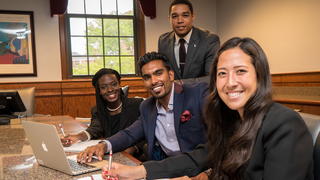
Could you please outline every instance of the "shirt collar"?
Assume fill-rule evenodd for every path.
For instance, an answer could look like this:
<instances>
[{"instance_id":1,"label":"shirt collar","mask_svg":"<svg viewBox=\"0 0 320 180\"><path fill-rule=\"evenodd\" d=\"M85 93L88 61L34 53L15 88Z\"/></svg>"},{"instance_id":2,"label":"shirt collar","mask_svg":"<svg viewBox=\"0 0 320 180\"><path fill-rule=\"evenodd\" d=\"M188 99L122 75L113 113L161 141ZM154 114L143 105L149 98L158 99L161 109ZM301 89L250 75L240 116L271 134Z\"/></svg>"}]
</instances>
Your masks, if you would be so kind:
<instances>
[{"instance_id":1,"label":"shirt collar","mask_svg":"<svg viewBox=\"0 0 320 180\"><path fill-rule=\"evenodd\" d=\"M174 83L172 83L172 85L170 97L168 105L168 109L171 111L173 110L173 106L174 94ZM161 104L158 102L158 99L156 102L156 105L158 112L162 109L164 111L165 111Z\"/></svg>"},{"instance_id":2,"label":"shirt collar","mask_svg":"<svg viewBox=\"0 0 320 180\"><path fill-rule=\"evenodd\" d=\"M186 43L189 44L189 43L193 29L194 28L192 28L187 35L182 38L185 39ZM179 43L179 41L180 37L175 33L175 45L178 45Z\"/></svg>"}]
</instances>

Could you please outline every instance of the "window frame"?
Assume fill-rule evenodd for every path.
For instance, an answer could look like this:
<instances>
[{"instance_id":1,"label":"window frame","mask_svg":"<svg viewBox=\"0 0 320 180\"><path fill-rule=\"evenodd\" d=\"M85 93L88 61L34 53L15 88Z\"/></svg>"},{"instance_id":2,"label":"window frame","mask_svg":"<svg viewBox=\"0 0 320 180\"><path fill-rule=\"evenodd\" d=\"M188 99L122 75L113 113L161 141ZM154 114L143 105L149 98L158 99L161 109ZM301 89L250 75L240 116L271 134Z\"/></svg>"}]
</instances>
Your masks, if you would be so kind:
<instances>
[{"instance_id":1,"label":"window frame","mask_svg":"<svg viewBox=\"0 0 320 180\"><path fill-rule=\"evenodd\" d=\"M67 17L67 15L63 14L64 15L59 15L59 25L60 41L61 63L61 68L62 78L63 80L70 79L83 79L92 78L93 75L72 76L72 60L70 59L71 55L71 51L69 50L70 44L70 37L67 30L68 26ZM136 46L134 51L136 55L135 58L135 74L126 75L122 75L120 76L129 77L137 77L138 75L137 62L137 58L142 55L145 54L145 25L144 16L141 9L140 10L139 2L135 0L134 1L134 14L135 18L133 19L134 25L134 31L135 39L134 37L135 45Z\"/></svg>"}]
</instances>

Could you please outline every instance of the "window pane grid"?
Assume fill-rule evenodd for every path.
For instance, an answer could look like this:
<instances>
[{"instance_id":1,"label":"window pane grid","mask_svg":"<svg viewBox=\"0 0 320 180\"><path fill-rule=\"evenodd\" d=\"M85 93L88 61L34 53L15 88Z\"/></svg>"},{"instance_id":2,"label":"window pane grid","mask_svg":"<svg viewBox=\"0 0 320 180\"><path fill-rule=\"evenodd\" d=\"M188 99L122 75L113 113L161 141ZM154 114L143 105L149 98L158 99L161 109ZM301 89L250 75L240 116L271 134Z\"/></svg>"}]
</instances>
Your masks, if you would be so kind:
<instances>
[{"instance_id":1,"label":"window pane grid","mask_svg":"<svg viewBox=\"0 0 320 180\"><path fill-rule=\"evenodd\" d=\"M121 47L119 46L121 46L120 42L120 38L118 41L119 53L120 56L121 54ZM121 68L121 61L119 58L119 70L118 70L120 74L122 73ZM118 35L120 35L120 28L119 30L120 27L119 20L116 22L118 23L117 28L118 26ZM117 4L117 15L118 13L118 2Z\"/></svg>"},{"instance_id":2,"label":"window pane grid","mask_svg":"<svg viewBox=\"0 0 320 180\"><path fill-rule=\"evenodd\" d=\"M102 2L105 2L106 0L91 1L94 3L100 2L100 4L90 5L91 7L87 7L89 0L84 0L83 7L84 5L84 14L72 13L74 14L67 14L67 18L69 19L70 45L72 51L71 55L72 65L72 72L73 76L92 75L98 70L103 67L112 68L117 70L122 74L135 74L135 50L136 46L135 43L133 6L128 12L123 12L123 14L118 14L118 0L116 0L116 14L101 14L104 12ZM85 33L75 28L72 32L72 24L70 19L75 19L82 18L85 20ZM81 42L86 48L77 48L77 42ZM99 10L94 10L93 6L99 7ZM124 2L129 0L120 0ZM126 8L122 7L122 11ZM88 8L91 10L87 12ZM83 40L80 39L85 39L85 43ZM114 24L116 27L114 30ZM83 53L85 49L85 54Z\"/></svg>"},{"instance_id":3,"label":"window pane grid","mask_svg":"<svg viewBox=\"0 0 320 180\"><path fill-rule=\"evenodd\" d=\"M101 36L93 35L87 35L89 36L81 35L71 35L71 37L105 37L118 38L118 37L121 38L134 38L134 36L108 36L104 35L106 36L102 35Z\"/></svg>"},{"instance_id":4,"label":"window pane grid","mask_svg":"<svg viewBox=\"0 0 320 180\"><path fill-rule=\"evenodd\" d=\"M120 15L95 15L79 14L68 14L66 15L71 16L77 18L98 18L96 17L111 19L134 19L134 16Z\"/></svg>"}]
</instances>

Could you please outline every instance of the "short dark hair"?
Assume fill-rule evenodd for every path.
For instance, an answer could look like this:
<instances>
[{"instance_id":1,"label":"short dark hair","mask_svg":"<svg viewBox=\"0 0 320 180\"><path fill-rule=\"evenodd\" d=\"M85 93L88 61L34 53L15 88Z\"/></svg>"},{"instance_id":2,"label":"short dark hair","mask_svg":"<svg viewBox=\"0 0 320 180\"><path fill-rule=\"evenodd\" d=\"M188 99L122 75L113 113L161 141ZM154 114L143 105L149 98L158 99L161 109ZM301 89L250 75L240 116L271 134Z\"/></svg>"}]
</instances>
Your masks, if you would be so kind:
<instances>
[{"instance_id":1,"label":"short dark hair","mask_svg":"<svg viewBox=\"0 0 320 180\"><path fill-rule=\"evenodd\" d=\"M168 71L172 69L171 66L171 65L167 57L164 55L160 53L156 52L149 52L139 58L138 62L138 66L140 75L142 75L142 67L146 64L154 60L161 60Z\"/></svg>"},{"instance_id":2,"label":"short dark hair","mask_svg":"<svg viewBox=\"0 0 320 180\"><path fill-rule=\"evenodd\" d=\"M192 3L188 0L173 0L169 7L169 14L170 16L172 6L179 4L184 4L188 6L191 12L192 15L193 13L193 7Z\"/></svg>"},{"instance_id":3,"label":"short dark hair","mask_svg":"<svg viewBox=\"0 0 320 180\"><path fill-rule=\"evenodd\" d=\"M108 68L103 68L98 71L96 73L93 77L92 80L92 85L97 88L98 88L97 83L98 81L103 75L108 74L114 74L116 77L119 83L120 83L121 76L120 75L116 70Z\"/></svg>"}]
</instances>

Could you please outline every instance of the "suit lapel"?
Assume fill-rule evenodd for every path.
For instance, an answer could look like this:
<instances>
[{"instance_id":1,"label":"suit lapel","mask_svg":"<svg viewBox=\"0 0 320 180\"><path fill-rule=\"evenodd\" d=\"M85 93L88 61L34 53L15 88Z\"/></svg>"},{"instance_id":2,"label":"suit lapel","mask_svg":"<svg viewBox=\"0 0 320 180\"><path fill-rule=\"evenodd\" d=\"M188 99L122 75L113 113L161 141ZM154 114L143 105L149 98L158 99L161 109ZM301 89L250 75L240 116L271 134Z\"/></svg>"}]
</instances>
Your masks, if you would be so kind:
<instances>
[{"instance_id":1,"label":"suit lapel","mask_svg":"<svg viewBox=\"0 0 320 180\"><path fill-rule=\"evenodd\" d=\"M171 51L167 54L169 54L169 58L168 56L170 62L172 63L172 67L174 71L176 77L177 79L177 73L179 73L179 68L177 64L177 63L175 56L174 49L175 38L173 30L172 33L171 32L168 44L169 45L168 50Z\"/></svg>"},{"instance_id":2,"label":"suit lapel","mask_svg":"<svg viewBox=\"0 0 320 180\"><path fill-rule=\"evenodd\" d=\"M154 103L149 106L151 107L149 116L147 118L148 126L147 124L148 129L148 133L146 139L149 139L150 144L151 146L149 147L153 147L155 136L155 131L157 115L157 110L155 101L156 101L153 97L153 102L151 103Z\"/></svg>"},{"instance_id":3,"label":"suit lapel","mask_svg":"<svg viewBox=\"0 0 320 180\"><path fill-rule=\"evenodd\" d=\"M188 74L188 70L191 65L192 67L192 65L194 58L194 57L199 46L200 39L199 36L199 30L197 28L193 28L193 31L191 35L188 47L186 59L186 63L184 71L184 75L187 74Z\"/></svg>"},{"instance_id":4,"label":"suit lapel","mask_svg":"<svg viewBox=\"0 0 320 180\"><path fill-rule=\"evenodd\" d=\"M180 118L183 108L184 101L184 97L183 88L181 84L175 83L174 96L174 123L176 134L179 140L179 134Z\"/></svg>"}]
</instances>

